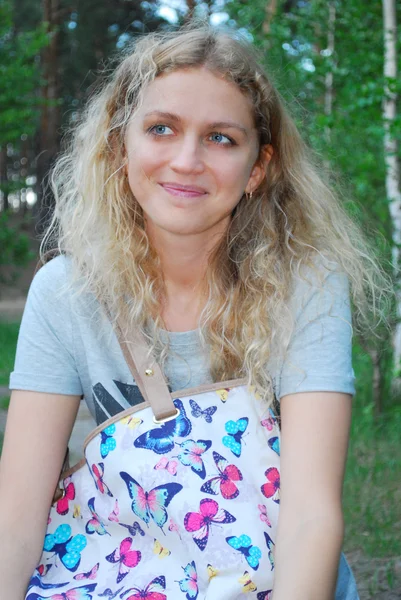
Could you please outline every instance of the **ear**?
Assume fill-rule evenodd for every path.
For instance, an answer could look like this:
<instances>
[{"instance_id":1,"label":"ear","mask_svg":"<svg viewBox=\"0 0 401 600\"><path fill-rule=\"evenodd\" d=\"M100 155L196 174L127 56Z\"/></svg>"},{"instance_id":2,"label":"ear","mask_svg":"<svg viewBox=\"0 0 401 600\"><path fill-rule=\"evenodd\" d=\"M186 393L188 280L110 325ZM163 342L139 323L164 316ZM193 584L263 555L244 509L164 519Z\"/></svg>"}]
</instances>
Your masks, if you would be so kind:
<instances>
[{"instance_id":1,"label":"ear","mask_svg":"<svg viewBox=\"0 0 401 600\"><path fill-rule=\"evenodd\" d=\"M252 169L245 191L248 193L255 191L259 186L262 182L265 177L266 172L266 168L271 159L273 155L273 147L270 143L269 145L264 145L260 150L259 156Z\"/></svg>"}]
</instances>

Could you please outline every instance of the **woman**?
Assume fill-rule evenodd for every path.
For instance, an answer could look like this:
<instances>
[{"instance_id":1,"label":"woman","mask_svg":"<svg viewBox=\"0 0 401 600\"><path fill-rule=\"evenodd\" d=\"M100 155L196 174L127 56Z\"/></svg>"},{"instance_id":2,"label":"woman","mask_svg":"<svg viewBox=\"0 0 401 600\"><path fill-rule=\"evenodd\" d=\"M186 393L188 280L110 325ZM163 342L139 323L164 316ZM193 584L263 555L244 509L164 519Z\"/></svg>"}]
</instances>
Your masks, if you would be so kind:
<instances>
[{"instance_id":1,"label":"woman","mask_svg":"<svg viewBox=\"0 0 401 600\"><path fill-rule=\"evenodd\" d=\"M12 394L0 473L0 575L4 595L9 600L23 599L29 578L39 560L50 505L82 394L98 425L138 402L139 394L119 348L112 324L122 323L128 332L142 331L152 348L172 391L245 376L269 408L276 394L281 411L281 506L274 556L274 600L308 599L357 598L356 583L342 554L337 578L343 534L341 497L354 389L351 362L351 325L348 286L350 282L357 318L367 314L365 288L374 294L386 285L361 236L318 175L294 125L276 91L247 45L231 34L206 27L144 37L126 53L114 73L90 101L66 151L51 174L57 207L44 246L49 242L63 254L40 269L32 284L20 331L15 368L10 383ZM121 591L106 589L103 596ZM103 317L106 304L110 321Z\"/></svg>"}]
</instances>

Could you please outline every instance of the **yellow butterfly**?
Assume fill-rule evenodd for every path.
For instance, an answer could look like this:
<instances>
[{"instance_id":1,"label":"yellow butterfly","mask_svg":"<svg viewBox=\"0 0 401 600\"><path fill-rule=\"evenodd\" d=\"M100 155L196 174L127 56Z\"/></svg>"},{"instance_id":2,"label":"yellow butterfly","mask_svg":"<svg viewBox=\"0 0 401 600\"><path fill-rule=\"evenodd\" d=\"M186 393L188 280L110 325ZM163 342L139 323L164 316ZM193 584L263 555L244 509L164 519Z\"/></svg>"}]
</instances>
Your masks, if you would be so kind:
<instances>
[{"instance_id":1,"label":"yellow butterfly","mask_svg":"<svg viewBox=\"0 0 401 600\"><path fill-rule=\"evenodd\" d=\"M131 416L133 415L129 415L125 417L120 420L123 425L127 425L130 429L134 429L140 425L141 423L142 425L143 420L137 417Z\"/></svg>"},{"instance_id":2,"label":"yellow butterfly","mask_svg":"<svg viewBox=\"0 0 401 600\"><path fill-rule=\"evenodd\" d=\"M229 390L228 388L225 389L215 390L222 402L226 402L227 398L228 398Z\"/></svg>"},{"instance_id":3,"label":"yellow butterfly","mask_svg":"<svg viewBox=\"0 0 401 600\"><path fill-rule=\"evenodd\" d=\"M161 558L164 558L170 555L171 553L168 549L164 548L161 544L157 539L155 539L153 549L153 553L158 555L160 559Z\"/></svg>"},{"instance_id":4,"label":"yellow butterfly","mask_svg":"<svg viewBox=\"0 0 401 600\"><path fill-rule=\"evenodd\" d=\"M77 518L81 517L81 509L80 505L76 504L74 504L73 517L73 518Z\"/></svg>"},{"instance_id":5,"label":"yellow butterfly","mask_svg":"<svg viewBox=\"0 0 401 600\"><path fill-rule=\"evenodd\" d=\"M258 392L256 390L256 386L252 385L250 385L248 389L249 389L250 393L252 393L257 400L262 400L262 398Z\"/></svg>"},{"instance_id":6,"label":"yellow butterfly","mask_svg":"<svg viewBox=\"0 0 401 600\"><path fill-rule=\"evenodd\" d=\"M253 583L249 575L249 571L245 571L243 576L242 576L238 579L239 583L243 584L243 593L252 592L256 591L257 590L257 586Z\"/></svg>"},{"instance_id":7,"label":"yellow butterfly","mask_svg":"<svg viewBox=\"0 0 401 600\"><path fill-rule=\"evenodd\" d=\"M209 563L207 566L207 572L209 580L210 582L210 580L218 575L218 570L211 565Z\"/></svg>"}]
</instances>

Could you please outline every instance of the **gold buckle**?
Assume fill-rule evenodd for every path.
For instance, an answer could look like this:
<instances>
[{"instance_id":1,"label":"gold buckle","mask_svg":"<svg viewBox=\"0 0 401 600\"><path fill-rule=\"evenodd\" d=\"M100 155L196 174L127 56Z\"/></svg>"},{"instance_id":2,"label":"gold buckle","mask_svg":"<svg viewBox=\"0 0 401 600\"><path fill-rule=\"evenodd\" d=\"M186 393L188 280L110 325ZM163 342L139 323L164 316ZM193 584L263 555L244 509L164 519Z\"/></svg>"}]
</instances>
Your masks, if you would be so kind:
<instances>
[{"instance_id":1,"label":"gold buckle","mask_svg":"<svg viewBox=\"0 0 401 600\"><path fill-rule=\"evenodd\" d=\"M180 411L177 407L176 409L176 413L173 415L160 420L157 420L154 415L153 418L153 422L156 424L162 424L172 420L176 419L179 414L180 414Z\"/></svg>"}]
</instances>

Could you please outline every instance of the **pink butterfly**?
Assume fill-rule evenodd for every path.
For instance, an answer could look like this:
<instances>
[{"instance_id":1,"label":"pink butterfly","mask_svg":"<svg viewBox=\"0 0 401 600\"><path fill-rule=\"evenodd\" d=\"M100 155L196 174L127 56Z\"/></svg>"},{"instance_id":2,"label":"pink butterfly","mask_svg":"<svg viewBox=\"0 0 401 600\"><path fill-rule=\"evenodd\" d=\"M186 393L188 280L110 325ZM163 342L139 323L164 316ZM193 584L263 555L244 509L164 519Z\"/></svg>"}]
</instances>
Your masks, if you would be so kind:
<instances>
[{"instance_id":1,"label":"pink butterfly","mask_svg":"<svg viewBox=\"0 0 401 600\"><path fill-rule=\"evenodd\" d=\"M258 507L260 512L260 520L265 523L270 527L272 527L271 523L267 514L267 510L265 505L259 504L258 503Z\"/></svg>"},{"instance_id":2,"label":"pink butterfly","mask_svg":"<svg viewBox=\"0 0 401 600\"><path fill-rule=\"evenodd\" d=\"M265 470L265 475L268 481L260 487L263 494L266 498L272 498L272 500L278 504L280 503L280 474L277 468L272 467Z\"/></svg>"},{"instance_id":3,"label":"pink butterfly","mask_svg":"<svg viewBox=\"0 0 401 600\"><path fill-rule=\"evenodd\" d=\"M269 408L269 417L265 419L260 422L262 426L266 428L268 431L272 431L277 422L277 417L271 408Z\"/></svg>"},{"instance_id":4,"label":"pink butterfly","mask_svg":"<svg viewBox=\"0 0 401 600\"><path fill-rule=\"evenodd\" d=\"M157 470L166 469L170 474L175 476L177 474L177 470L178 462L174 460L170 460L170 462L164 455L154 467Z\"/></svg>"},{"instance_id":5,"label":"pink butterfly","mask_svg":"<svg viewBox=\"0 0 401 600\"><path fill-rule=\"evenodd\" d=\"M168 528L170 532L176 532L179 536L181 540L181 536L180 534L178 525L175 522L171 517L170 522Z\"/></svg>"},{"instance_id":6,"label":"pink butterfly","mask_svg":"<svg viewBox=\"0 0 401 600\"><path fill-rule=\"evenodd\" d=\"M130 569L138 565L141 559L141 552L136 550L131 550L132 538L128 537L121 541L119 548L117 548L109 555L105 557L108 562L115 563L119 563L119 571L117 577L116 582L118 585L129 572Z\"/></svg>"},{"instance_id":7,"label":"pink butterfly","mask_svg":"<svg viewBox=\"0 0 401 600\"><path fill-rule=\"evenodd\" d=\"M103 479L104 473L104 464L105 463L101 462L97 465L92 463L92 468L90 471L94 479L96 487L101 494L106 494L112 497L113 495Z\"/></svg>"},{"instance_id":8,"label":"pink butterfly","mask_svg":"<svg viewBox=\"0 0 401 600\"><path fill-rule=\"evenodd\" d=\"M189 532L195 532L193 538L198 547L203 551L207 545L210 527L214 523L226 524L236 521L236 518L224 509L219 509L218 503L214 500L207 498L200 500L200 513L190 512L185 515L184 520L185 529Z\"/></svg>"},{"instance_id":9,"label":"pink butterfly","mask_svg":"<svg viewBox=\"0 0 401 600\"><path fill-rule=\"evenodd\" d=\"M130 589L124 592L121 596L122 597L130 594L126 600L167 600L167 596L163 593L165 589L165 576L160 576L155 578L147 585L145 589L141 589L136 587ZM131 592L135 592L132 595Z\"/></svg>"},{"instance_id":10,"label":"pink butterfly","mask_svg":"<svg viewBox=\"0 0 401 600\"><path fill-rule=\"evenodd\" d=\"M218 475L213 477L201 486L200 490L209 494L218 495L219 489L224 499L234 499L240 494L235 482L243 480L242 472L233 464L230 464L225 458L213 450L213 457L218 471Z\"/></svg>"},{"instance_id":11,"label":"pink butterfly","mask_svg":"<svg viewBox=\"0 0 401 600\"><path fill-rule=\"evenodd\" d=\"M74 577L75 580L84 580L88 579L92 580L96 578L100 563L98 563L94 565L94 566L90 571L77 574Z\"/></svg>"},{"instance_id":12,"label":"pink butterfly","mask_svg":"<svg viewBox=\"0 0 401 600\"><path fill-rule=\"evenodd\" d=\"M65 480L64 485L63 496L58 501L56 505L56 509L58 514L62 515L66 515L69 510L69 502L75 499L75 485L71 482L70 478Z\"/></svg>"},{"instance_id":13,"label":"pink butterfly","mask_svg":"<svg viewBox=\"0 0 401 600\"><path fill-rule=\"evenodd\" d=\"M267 429L269 431L271 431L273 429L274 423L273 419L270 417L261 421L261 425Z\"/></svg>"},{"instance_id":14,"label":"pink butterfly","mask_svg":"<svg viewBox=\"0 0 401 600\"><path fill-rule=\"evenodd\" d=\"M29 598L33 600L92 600L92 593L96 587L97 583L70 589L65 592L55 594L49 597L49 596L44 597L39 595L35 593L29 595Z\"/></svg>"},{"instance_id":15,"label":"pink butterfly","mask_svg":"<svg viewBox=\"0 0 401 600\"><path fill-rule=\"evenodd\" d=\"M118 523L119 521L118 517L119 513L119 510L118 501L116 498L115 505L115 506L113 510L110 514L108 518L108 520L113 521Z\"/></svg>"}]
</instances>

